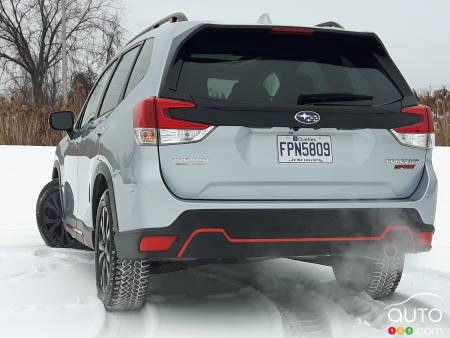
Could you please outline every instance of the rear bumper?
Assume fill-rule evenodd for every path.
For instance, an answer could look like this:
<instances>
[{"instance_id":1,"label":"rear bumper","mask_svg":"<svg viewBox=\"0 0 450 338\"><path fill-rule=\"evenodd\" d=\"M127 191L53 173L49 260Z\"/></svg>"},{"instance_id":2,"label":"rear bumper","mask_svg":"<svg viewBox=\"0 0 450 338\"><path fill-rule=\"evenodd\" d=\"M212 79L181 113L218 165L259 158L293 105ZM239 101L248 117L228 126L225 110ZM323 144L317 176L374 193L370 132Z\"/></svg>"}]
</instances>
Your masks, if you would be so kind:
<instances>
[{"instance_id":1,"label":"rear bumper","mask_svg":"<svg viewBox=\"0 0 450 338\"><path fill-rule=\"evenodd\" d=\"M434 226L423 222L417 210L406 208L357 208L353 209L200 209L183 211L170 226L119 232L114 236L119 257L136 259L145 258L156 260L244 258L255 257L286 257L336 255L347 253L370 255L378 255L386 245L393 245L405 252L417 252L430 250L431 246L422 244L417 234L425 232L434 232ZM152 236L175 236L176 238L171 247L165 251L141 252L139 246L142 238Z\"/></svg>"},{"instance_id":2,"label":"rear bumper","mask_svg":"<svg viewBox=\"0 0 450 338\"><path fill-rule=\"evenodd\" d=\"M155 260L260 257L286 257L341 254L354 250L368 253L370 249L377 253L384 244L392 243L409 252L427 251L431 246L422 246L417 241L417 234L421 232L432 232L435 216L438 184L432 165L432 152L428 150L422 178L416 190L409 198L388 200L296 201L229 201L181 200L170 193L161 178L157 152L141 152L136 153L135 163L141 163L131 173L140 180L126 180L113 176L115 203L117 211L116 244L119 256L126 258L150 258ZM176 236L174 243L167 251L155 252L139 252L140 239L146 236Z\"/></svg>"}]
</instances>

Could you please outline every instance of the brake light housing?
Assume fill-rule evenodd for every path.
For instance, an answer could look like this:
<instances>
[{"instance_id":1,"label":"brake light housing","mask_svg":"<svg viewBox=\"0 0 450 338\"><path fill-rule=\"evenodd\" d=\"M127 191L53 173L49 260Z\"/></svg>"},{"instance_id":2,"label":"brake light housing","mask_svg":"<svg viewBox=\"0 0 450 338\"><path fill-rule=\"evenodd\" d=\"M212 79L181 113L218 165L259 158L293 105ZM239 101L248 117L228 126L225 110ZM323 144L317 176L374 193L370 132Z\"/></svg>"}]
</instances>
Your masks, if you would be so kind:
<instances>
[{"instance_id":1,"label":"brake light housing","mask_svg":"<svg viewBox=\"0 0 450 338\"><path fill-rule=\"evenodd\" d=\"M198 142L207 136L214 128L214 126L193 122L175 119L170 116L169 109L178 108L196 108L195 104L191 102L161 98L149 98L138 103L133 110L133 123L137 145L161 145L176 144Z\"/></svg>"},{"instance_id":2,"label":"brake light housing","mask_svg":"<svg viewBox=\"0 0 450 338\"><path fill-rule=\"evenodd\" d=\"M392 133L400 143L409 146L427 149L433 148L435 143L434 127L433 118L433 114L430 107L422 105L417 106L407 107L402 109L402 113L409 113L419 115L419 122L413 125L397 128L391 130Z\"/></svg>"},{"instance_id":3,"label":"brake light housing","mask_svg":"<svg viewBox=\"0 0 450 338\"><path fill-rule=\"evenodd\" d=\"M271 33L289 34L300 35L311 35L315 33L315 30L311 28L293 27L272 27L270 30Z\"/></svg>"}]
</instances>

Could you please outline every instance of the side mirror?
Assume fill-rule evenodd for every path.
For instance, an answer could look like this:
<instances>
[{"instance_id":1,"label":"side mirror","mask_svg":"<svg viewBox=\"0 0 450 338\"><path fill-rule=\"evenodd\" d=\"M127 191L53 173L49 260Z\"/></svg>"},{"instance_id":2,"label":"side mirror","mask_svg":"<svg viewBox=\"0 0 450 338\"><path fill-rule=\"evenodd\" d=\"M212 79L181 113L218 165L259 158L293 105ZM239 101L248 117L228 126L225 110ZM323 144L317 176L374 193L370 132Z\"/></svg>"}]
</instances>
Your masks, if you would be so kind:
<instances>
[{"instance_id":1,"label":"side mirror","mask_svg":"<svg viewBox=\"0 0 450 338\"><path fill-rule=\"evenodd\" d=\"M69 132L73 130L74 122L74 113L71 111L58 111L50 114L49 119L49 123L51 128L57 130L61 130Z\"/></svg>"}]
</instances>

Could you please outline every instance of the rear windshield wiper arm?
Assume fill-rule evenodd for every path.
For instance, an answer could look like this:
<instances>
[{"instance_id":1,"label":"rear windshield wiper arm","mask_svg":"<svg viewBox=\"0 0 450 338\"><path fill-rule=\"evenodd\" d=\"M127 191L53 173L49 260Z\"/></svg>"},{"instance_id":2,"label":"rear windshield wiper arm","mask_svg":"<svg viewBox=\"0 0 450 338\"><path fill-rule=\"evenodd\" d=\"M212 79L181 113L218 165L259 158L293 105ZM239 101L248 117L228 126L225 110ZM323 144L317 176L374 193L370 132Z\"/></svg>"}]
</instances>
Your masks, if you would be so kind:
<instances>
[{"instance_id":1,"label":"rear windshield wiper arm","mask_svg":"<svg viewBox=\"0 0 450 338\"><path fill-rule=\"evenodd\" d=\"M298 103L299 105L311 103L319 103L334 102L357 101L372 100L373 96L364 95L360 95L348 93L324 93L320 94L309 94L303 95L303 94L298 97Z\"/></svg>"}]
</instances>

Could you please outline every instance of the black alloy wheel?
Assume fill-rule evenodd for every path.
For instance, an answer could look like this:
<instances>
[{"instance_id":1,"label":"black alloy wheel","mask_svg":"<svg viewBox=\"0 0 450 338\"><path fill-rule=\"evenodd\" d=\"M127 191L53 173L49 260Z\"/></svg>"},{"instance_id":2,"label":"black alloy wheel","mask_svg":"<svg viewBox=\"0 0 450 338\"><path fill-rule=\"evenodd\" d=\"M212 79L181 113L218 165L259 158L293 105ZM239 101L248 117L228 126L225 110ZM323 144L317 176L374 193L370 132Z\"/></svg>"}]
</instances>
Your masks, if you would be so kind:
<instances>
[{"instance_id":1,"label":"black alloy wheel","mask_svg":"<svg viewBox=\"0 0 450 338\"><path fill-rule=\"evenodd\" d=\"M91 250L70 235L63 226L63 212L58 179L55 179L44 186L38 198L36 209L36 220L40 234L46 245L50 247L69 248Z\"/></svg>"}]
</instances>

